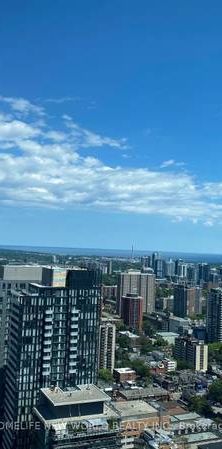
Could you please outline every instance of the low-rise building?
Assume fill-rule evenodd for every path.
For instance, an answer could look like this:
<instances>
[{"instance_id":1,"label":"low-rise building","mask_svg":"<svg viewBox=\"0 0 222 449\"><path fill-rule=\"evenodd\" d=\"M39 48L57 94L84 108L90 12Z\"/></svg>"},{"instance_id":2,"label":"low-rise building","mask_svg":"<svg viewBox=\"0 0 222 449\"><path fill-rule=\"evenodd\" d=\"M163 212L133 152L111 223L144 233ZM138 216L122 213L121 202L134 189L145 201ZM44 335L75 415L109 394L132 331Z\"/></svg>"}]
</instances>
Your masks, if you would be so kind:
<instances>
[{"instance_id":1,"label":"low-rise building","mask_svg":"<svg viewBox=\"0 0 222 449\"><path fill-rule=\"evenodd\" d=\"M151 430L147 429L143 434L143 438L146 443L146 447L150 449L175 449L175 445L173 441L172 434L171 436L169 432L167 432L162 429L155 430Z\"/></svg>"},{"instance_id":2,"label":"low-rise building","mask_svg":"<svg viewBox=\"0 0 222 449\"><path fill-rule=\"evenodd\" d=\"M190 329L191 329L191 324L189 319L188 318L184 318L172 315L172 316L169 317L169 332L172 332L177 333L181 335Z\"/></svg>"},{"instance_id":3,"label":"low-rise building","mask_svg":"<svg viewBox=\"0 0 222 449\"><path fill-rule=\"evenodd\" d=\"M175 343L175 337L176 339L179 335L178 333L170 332L157 332L157 338L158 336L160 337L170 345L174 345Z\"/></svg>"},{"instance_id":4,"label":"low-rise building","mask_svg":"<svg viewBox=\"0 0 222 449\"><path fill-rule=\"evenodd\" d=\"M129 381L135 381L136 379L136 371L128 367L124 368L115 368L113 372L114 379L115 379L117 383L121 383Z\"/></svg>"},{"instance_id":5,"label":"low-rise building","mask_svg":"<svg viewBox=\"0 0 222 449\"><path fill-rule=\"evenodd\" d=\"M120 331L119 334L120 335L127 337L127 338L129 342L129 346L132 348L136 348L140 346L140 336L136 334L129 331Z\"/></svg>"},{"instance_id":6,"label":"low-rise building","mask_svg":"<svg viewBox=\"0 0 222 449\"><path fill-rule=\"evenodd\" d=\"M176 371L177 367L177 361L172 359L166 358L164 360L163 358L163 363L166 369L166 371L167 373Z\"/></svg>"},{"instance_id":7,"label":"low-rise building","mask_svg":"<svg viewBox=\"0 0 222 449\"><path fill-rule=\"evenodd\" d=\"M35 430L33 437L33 445L35 449L62 449L66 448L79 449L95 449L103 447L107 447L111 449L121 448L121 442L119 428L119 413L110 406L110 397L93 385L82 385L72 389L65 391L57 387L52 389L48 388L41 389L39 404L34 408Z\"/></svg>"},{"instance_id":8,"label":"low-rise building","mask_svg":"<svg viewBox=\"0 0 222 449\"><path fill-rule=\"evenodd\" d=\"M134 443L135 439L139 437L145 429L149 428L153 428L161 426L161 425L165 427L169 425L169 416L165 414L159 413L159 411L150 405L146 402L141 400L137 400L133 401L118 401L112 404L117 412L118 412L120 421L121 433L121 437L122 447L125 449L134 449Z\"/></svg>"},{"instance_id":9,"label":"low-rise building","mask_svg":"<svg viewBox=\"0 0 222 449\"><path fill-rule=\"evenodd\" d=\"M123 390L119 390L118 395L123 399L127 401L146 400L160 400L165 401L169 400L169 392L164 389L165 388L149 386L148 387L142 388L136 387L138 388L134 388Z\"/></svg>"},{"instance_id":10,"label":"low-rise building","mask_svg":"<svg viewBox=\"0 0 222 449\"><path fill-rule=\"evenodd\" d=\"M206 442L202 444L200 444L198 445L198 449L221 449L222 447L222 441L220 438L220 440L213 442Z\"/></svg>"}]
</instances>

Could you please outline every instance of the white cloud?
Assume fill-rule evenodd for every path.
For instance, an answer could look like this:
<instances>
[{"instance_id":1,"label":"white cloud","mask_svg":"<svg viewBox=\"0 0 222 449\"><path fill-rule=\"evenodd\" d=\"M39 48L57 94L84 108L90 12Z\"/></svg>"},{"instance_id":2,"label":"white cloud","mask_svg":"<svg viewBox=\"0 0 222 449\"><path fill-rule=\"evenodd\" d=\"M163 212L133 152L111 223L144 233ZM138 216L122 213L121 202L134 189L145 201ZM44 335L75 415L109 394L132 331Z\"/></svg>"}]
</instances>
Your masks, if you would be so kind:
<instances>
[{"instance_id":1,"label":"white cloud","mask_svg":"<svg viewBox=\"0 0 222 449\"><path fill-rule=\"evenodd\" d=\"M160 168L167 168L171 166L180 167L184 166L186 164L183 162L178 162L173 159L170 159L165 161L161 164Z\"/></svg>"},{"instance_id":2,"label":"white cloud","mask_svg":"<svg viewBox=\"0 0 222 449\"><path fill-rule=\"evenodd\" d=\"M70 96L63 96L65 97L55 98L47 98L45 101L45 102L50 103L59 104L63 104L67 102L73 102L81 100L81 98L77 96L76 97Z\"/></svg>"},{"instance_id":3,"label":"white cloud","mask_svg":"<svg viewBox=\"0 0 222 449\"><path fill-rule=\"evenodd\" d=\"M4 122L6 121L0 121L0 141L10 142L20 138L24 139L37 136L41 132L36 128L35 128L28 124L21 121L15 120Z\"/></svg>"},{"instance_id":4,"label":"white cloud","mask_svg":"<svg viewBox=\"0 0 222 449\"><path fill-rule=\"evenodd\" d=\"M150 170L146 168L130 168L110 166L90 154L90 148L108 147L123 149L127 144L126 139L115 139L111 137L104 136L82 127L73 121L71 117L64 115L60 130L46 123L44 128L39 124L33 125L31 110L21 121L16 118L14 107L14 103L10 103L11 109L6 118L0 111L0 202L4 204L45 207L72 208L78 207L141 214L157 214L169 217L173 222L188 219L193 223L202 223L206 226L212 226L216 223L222 223L222 182L214 183L198 183L195 177L180 170L175 160L170 159L164 163L166 170ZM89 154L83 157L81 153L81 148L86 148Z\"/></svg>"},{"instance_id":5,"label":"white cloud","mask_svg":"<svg viewBox=\"0 0 222 449\"><path fill-rule=\"evenodd\" d=\"M9 97L0 96L0 101L9 104L14 111L25 115L32 113L41 116L45 115L45 112L43 107L36 105L33 104L29 101L23 98L19 98Z\"/></svg>"},{"instance_id":6,"label":"white cloud","mask_svg":"<svg viewBox=\"0 0 222 449\"><path fill-rule=\"evenodd\" d=\"M113 148L122 149L128 149L127 138L115 139L98 134L82 127L73 121L71 117L67 115L63 115L63 118L67 127L69 130L70 136L79 146L84 148L97 147L97 148L105 146L109 146Z\"/></svg>"}]
</instances>

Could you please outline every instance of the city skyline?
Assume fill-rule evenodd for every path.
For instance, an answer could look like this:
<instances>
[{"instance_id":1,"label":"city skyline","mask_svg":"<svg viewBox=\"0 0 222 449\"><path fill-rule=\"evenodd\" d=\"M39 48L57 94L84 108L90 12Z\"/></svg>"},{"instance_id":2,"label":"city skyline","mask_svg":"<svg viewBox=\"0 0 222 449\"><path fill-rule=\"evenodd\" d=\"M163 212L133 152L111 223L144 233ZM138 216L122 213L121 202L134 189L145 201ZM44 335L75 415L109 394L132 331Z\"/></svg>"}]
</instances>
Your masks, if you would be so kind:
<instances>
[{"instance_id":1,"label":"city skyline","mask_svg":"<svg viewBox=\"0 0 222 449\"><path fill-rule=\"evenodd\" d=\"M129 249L132 241L138 250L144 248L205 253L222 253L220 239L222 220L221 150L221 49L222 33L220 23L221 4L217 0L212 7L199 1L180 5L174 0L167 5L161 0L157 6L142 0L138 8L133 1L107 3L83 1L77 5L68 0L64 8L50 0L46 3L40 0L37 7L30 8L22 1L19 8L8 3L3 6L0 31L2 54L0 65L0 180L1 244Z\"/></svg>"}]
</instances>

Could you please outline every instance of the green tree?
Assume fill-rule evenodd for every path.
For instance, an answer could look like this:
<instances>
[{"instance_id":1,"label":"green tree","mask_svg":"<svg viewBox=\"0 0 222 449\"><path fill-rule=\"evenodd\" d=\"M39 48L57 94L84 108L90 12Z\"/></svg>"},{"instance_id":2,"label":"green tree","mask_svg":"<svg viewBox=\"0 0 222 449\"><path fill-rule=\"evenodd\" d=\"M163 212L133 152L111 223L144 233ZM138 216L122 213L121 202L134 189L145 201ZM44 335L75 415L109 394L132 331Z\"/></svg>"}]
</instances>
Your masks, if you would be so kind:
<instances>
[{"instance_id":1,"label":"green tree","mask_svg":"<svg viewBox=\"0 0 222 449\"><path fill-rule=\"evenodd\" d=\"M209 387L209 391L208 396L211 400L215 401L220 402L222 403L222 379L218 379Z\"/></svg>"},{"instance_id":2,"label":"green tree","mask_svg":"<svg viewBox=\"0 0 222 449\"><path fill-rule=\"evenodd\" d=\"M138 359L131 361L131 368L135 370L138 376L145 380L151 379L150 378L150 370L148 366L144 364L144 362Z\"/></svg>"},{"instance_id":3,"label":"green tree","mask_svg":"<svg viewBox=\"0 0 222 449\"><path fill-rule=\"evenodd\" d=\"M157 287L156 290L156 296L157 298L164 297L170 297L173 293L173 288L159 287Z\"/></svg>"},{"instance_id":4,"label":"green tree","mask_svg":"<svg viewBox=\"0 0 222 449\"><path fill-rule=\"evenodd\" d=\"M209 362L215 361L218 363L222 363L222 343L215 342L208 345L209 355Z\"/></svg>"},{"instance_id":5,"label":"green tree","mask_svg":"<svg viewBox=\"0 0 222 449\"><path fill-rule=\"evenodd\" d=\"M168 342L161 337L158 337L154 343L154 346L163 347L168 346Z\"/></svg>"},{"instance_id":6,"label":"green tree","mask_svg":"<svg viewBox=\"0 0 222 449\"><path fill-rule=\"evenodd\" d=\"M99 373L99 377L102 381L103 380L107 382L111 382L113 381L113 377L111 372L109 371L111 370L105 369L100 369L98 375Z\"/></svg>"},{"instance_id":7,"label":"green tree","mask_svg":"<svg viewBox=\"0 0 222 449\"><path fill-rule=\"evenodd\" d=\"M124 331L128 330L128 327L124 324L122 320L118 321L116 323L116 328L117 332Z\"/></svg>"},{"instance_id":8,"label":"green tree","mask_svg":"<svg viewBox=\"0 0 222 449\"><path fill-rule=\"evenodd\" d=\"M103 274L102 277L102 281L104 285L116 285L117 281L117 276L114 274L111 275L107 274Z\"/></svg>"},{"instance_id":9,"label":"green tree","mask_svg":"<svg viewBox=\"0 0 222 449\"><path fill-rule=\"evenodd\" d=\"M184 360L179 359L175 359L177 360L177 369L180 370L184 370L188 369L193 370L193 368L192 364Z\"/></svg>"},{"instance_id":10,"label":"green tree","mask_svg":"<svg viewBox=\"0 0 222 449\"><path fill-rule=\"evenodd\" d=\"M153 337L155 333L155 332L154 328L150 325L149 321L144 317L143 322L143 330L146 336L151 337Z\"/></svg>"},{"instance_id":11,"label":"green tree","mask_svg":"<svg viewBox=\"0 0 222 449\"><path fill-rule=\"evenodd\" d=\"M141 354L145 355L152 351L153 350L153 346L151 342L149 341L147 337L143 336L141 336L139 342L141 350Z\"/></svg>"},{"instance_id":12,"label":"green tree","mask_svg":"<svg viewBox=\"0 0 222 449\"><path fill-rule=\"evenodd\" d=\"M121 348L128 348L129 346L129 338L125 335L119 335L117 338L116 344L117 343L120 347Z\"/></svg>"},{"instance_id":13,"label":"green tree","mask_svg":"<svg viewBox=\"0 0 222 449\"><path fill-rule=\"evenodd\" d=\"M207 417L209 417L213 415L213 412L211 407L205 395L201 397L196 396L192 398L190 402L189 409Z\"/></svg>"}]
</instances>

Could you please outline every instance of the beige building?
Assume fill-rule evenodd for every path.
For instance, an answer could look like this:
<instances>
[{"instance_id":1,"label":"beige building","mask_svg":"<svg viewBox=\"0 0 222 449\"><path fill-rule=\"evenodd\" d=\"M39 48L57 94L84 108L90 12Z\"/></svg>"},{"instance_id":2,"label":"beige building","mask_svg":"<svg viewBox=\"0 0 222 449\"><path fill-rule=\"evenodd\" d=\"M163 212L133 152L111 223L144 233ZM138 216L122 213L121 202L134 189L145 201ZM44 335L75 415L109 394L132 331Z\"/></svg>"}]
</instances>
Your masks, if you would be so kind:
<instances>
[{"instance_id":1,"label":"beige building","mask_svg":"<svg viewBox=\"0 0 222 449\"><path fill-rule=\"evenodd\" d=\"M118 312L121 313L121 298L129 294L134 294L143 297L143 313L152 313L155 309L155 275L152 273L142 273L139 271L133 271L129 270L128 272L120 273L118 276L117 288L117 292Z\"/></svg>"},{"instance_id":2,"label":"beige building","mask_svg":"<svg viewBox=\"0 0 222 449\"><path fill-rule=\"evenodd\" d=\"M174 353L176 358L184 361L191 365L194 370L198 372L206 372L208 368L208 345L204 344L204 342L196 340L196 339L188 337L179 337L175 339L175 348Z\"/></svg>"},{"instance_id":3,"label":"beige building","mask_svg":"<svg viewBox=\"0 0 222 449\"><path fill-rule=\"evenodd\" d=\"M114 408L117 412L119 416L121 433L121 438L122 448L127 449L135 449L135 440L143 433L145 429L150 428L154 429L159 427L161 425L165 426L169 426L169 415L165 412L160 415L159 410L150 405L146 402L142 400L132 400L127 401L121 401L113 402L112 404Z\"/></svg>"}]
</instances>

